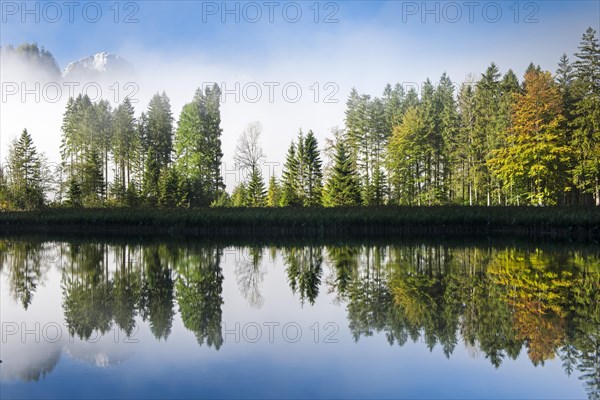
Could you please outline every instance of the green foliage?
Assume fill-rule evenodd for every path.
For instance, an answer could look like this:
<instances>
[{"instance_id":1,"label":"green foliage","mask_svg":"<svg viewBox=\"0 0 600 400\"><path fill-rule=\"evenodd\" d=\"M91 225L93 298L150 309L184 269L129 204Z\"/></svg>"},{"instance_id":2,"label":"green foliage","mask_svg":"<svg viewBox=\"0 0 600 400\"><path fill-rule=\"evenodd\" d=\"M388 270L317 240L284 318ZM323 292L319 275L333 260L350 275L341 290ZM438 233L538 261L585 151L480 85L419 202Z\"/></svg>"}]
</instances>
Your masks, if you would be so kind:
<instances>
[{"instance_id":1,"label":"green foliage","mask_svg":"<svg viewBox=\"0 0 600 400\"><path fill-rule=\"evenodd\" d=\"M232 192L231 199L233 207L244 207L248 206L248 198L247 189L246 185L242 182L235 187Z\"/></svg>"},{"instance_id":2,"label":"green foliage","mask_svg":"<svg viewBox=\"0 0 600 400\"><path fill-rule=\"evenodd\" d=\"M423 140L424 123L422 115L417 107L411 107L404 116L402 123L394 128L388 147L388 152L387 167L390 172L390 184L392 188L391 195L393 203L397 204L420 205L423 198L421 191L422 187L423 164L424 154L423 148L425 144Z\"/></svg>"},{"instance_id":3,"label":"green foliage","mask_svg":"<svg viewBox=\"0 0 600 400\"><path fill-rule=\"evenodd\" d=\"M487 160L493 174L510 189L514 196L522 197L528 204L546 205L558 203L558 197L566 182L560 180L564 177L569 157L569 150L559 130L562 120L562 101L559 89L549 73L534 72L526 73L524 82L525 92L517 95L513 110L512 128L503 131L501 138L508 145L493 151L493 157Z\"/></svg>"},{"instance_id":4,"label":"green foliage","mask_svg":"<svg viewBox=\"0 0 600 400\"><path fill-rule=\"evenodd\" d=\"M224 187L221 175L221 161L222 157L221 138L222 130L220 126L220 89L216 85L203 90L197 89L193 101L185 105L181 113L174 143L176 168L181 177L189 182L187 186L189 191L186 195L188 204L192 207L208 205L212 202Z\"/></svg>"},{"instance_id":5,"label":"green foliage","mask_svg":"<svg viewBox=\"0 0 600 400\"><path fill-rule=\"evenodd\" d=\"M588 28L582 38L574 65L575 73L575 79L573 83L573 94L575 99L573 107L573 120L571 124L573 131L573 148L576 159L573 175L575 183L582 192L594 195L596 205L600 205L600 46L596 33L592 28Z\"/></svg>"},{"instance_id":6,"label":"green foliage","mask_svg":"<svg viewBox=\"0 0 600 400\"><path fill-rule=\"evenodd\" d=\"M299 173L299 165L296 150L296 145L293 140L288 149L282 175L282 192L280 200L280 206L295 206L300 205L299 191L300 191L297 177Z\"/></svg>"},{"instance_id":7,"label":"green foliage","mask_svg":"<svg viewBox=\"0 0 600 400\"><path fill-rule=\"evenodd\" d=\"M269 207L278 207L280 203L281 197L281 188L275 176L273 174L269 180L267 192L266 205Z\"/></svg>"},{"instance_id":8,"label":"green foliage","mask_svg":"<svg viewBox=\"0 0 600 400\"><path fill-rule=\"evenodd\" d=\"M257 167L253 169L245 191L246 197L245 205L251 207L264 207L266 204L266 198L267 194L261 170L261 169Z\"/></svg>"},{"instance_id":9,"label":"green foliage","mask_svg":"<svg viewBox=\"0 0 600 400\"><path fill-rule=\"evenodd\" d=\"M304 206L320 206L322 203L322 196L323 186L322 181L323 177L322 172L322 164L319 152L317 140L310 129L304 140L303 153L303 157L299 160L303 167L302 169L305 175L302 180L304 184L301 197L304 199ZM302 140L300 136L298 140Z\"/></svg>"},{"instance_id":10,"label":"green foliage","mask_svg":"<svg viewBox=\"0 0 600 400\"><path fill-rule=\"evenodd\" d=\"M361 201L359 184L355 173L353 160L344 140L339 140L335 147L334 162L333 168L325 189L325 198L324 205L329 207L342 206L354 206L359 205Z\"/></svg>"},{"instance_id":11,"label":"green foliage","mask_svg":"<svg viewBox=\"0 0 600 400\"><path fill-rule=\"evenodd\" d=\"M217 351L224 342L221 329L223 299L222 295L223 287L223 276L220 264L220 250L209 248L200 252L200 254L189 254L179 259L176 265L178 274L176 286L177 301L179 305L179 309L184 326L195 334L199 345L206 343L209 347L214 347Z\"/></svg>"},{"instance_id":12,"label":"green foliage","mask_svg":"<svg viewBox=\"0 0 600 400\"><path fill-rule=\"evenodd\" d=\"M184 204L187 199L185 197L188 192L185 187L185 180L179 174L178 170L172 167L165 167L161 173L158 182L158 205L161 207L172 208Z\"/></svg>"},{"instance_id":13,"label":"green foliage","mask_svg":"<svg viewBox=\"0 0 600 400\"><path fill-rule=\"evenodd\" d=\"M44 178L43 176L44 160L37 152L31 136L25 128L19 138L14 140L9 149L6 181L4 192L5 196L10 208L21 210L29 210L39 208L43 206L45 201Z\"/></svg>"},{"instance_id":14,"label":"green foliage","mask_svg":"<svg viewBox=\"0 0 600 400\"><path fill-rule=\"evenodd\" d=\"M211 207L232 207L233 203L229 194L224 190L222 190L217 197L211 204Z\"/></svg>"}]
</instances>

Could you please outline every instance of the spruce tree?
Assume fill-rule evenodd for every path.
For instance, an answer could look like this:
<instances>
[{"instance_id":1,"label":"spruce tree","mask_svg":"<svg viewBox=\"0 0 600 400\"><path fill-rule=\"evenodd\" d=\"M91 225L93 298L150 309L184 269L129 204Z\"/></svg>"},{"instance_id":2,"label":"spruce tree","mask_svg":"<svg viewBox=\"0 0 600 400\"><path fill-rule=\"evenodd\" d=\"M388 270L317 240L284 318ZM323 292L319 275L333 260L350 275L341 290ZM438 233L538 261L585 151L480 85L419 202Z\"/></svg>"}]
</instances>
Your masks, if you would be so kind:
<instances>
[{"instance_id":1,"label":"spruce tree","mask_svg":"<svg viewBox=\"0 0 600 400\"><path fill-rule=\"evenodd\" d=\"M233 207L245 207L248 205L247 202L248 197L247 194L247 186L242 182L236 186L233 190L231 196L231 200Z\"/></svg>"},{"instance_id":2,"label":"spruce tree","mask_svg":"<svg viewBox=\"0 0 600 400\"><path fill-rule=\"evenodd\" d=\"M280 202L280 206L296 206L300 205L299 190L299 186L297 178L298 174L298 161L296 153L296 146L293 140L288 149L282 175L282 190Z\"/></svg>"},{"instance_id":3,"label":"spruce tree","mask_svg":"<svg viewBox=\"0 0 600 400\"><path fill-rule=\"evenodd\" d=\"M84 162L82 166L82 175L80 186L83 205L87 207L97 207L101 205L104 194L105 187L104 183L102 167L102 161L100 156L95 148L94 148L86 154Z\"/></svg>"},{"instance_id":4,"label":"spruce tree","mask_svg":"<svg viewBox=\"0 0 600 400\"><path fill-rule=\"evenodd\" d=\"M476 117L475 120L475 135L473 139L474 156L473 187L473 203L477 205L492 205L492 202L495 197L492 192L497 185L493 181L488 167L487 160L491 156L491 152L498 148L497 139L500 133L498 127L501 93L501 88L499 79L501 75L495 63L491 63L476 85L475 90Z\"/></svg>"},{"instance_id":5,"label":"spruce tree","mask_svg":"<svg viewBox=\"0 0 600 400\"><path fill-rule=\"evenodd\" d=\"M412 107L407 110L400 125L395 128L388 145L387 164L392 202L396 204L415 205L427 204L428 198L422 193L426 177L425 170L427 165L425 161L426 147L427 145L423 117L419 107Z\"/></svg>"},{"instance_id":6,"label":"spruce tree","mask_svg":"<svg viewBox=\"0 0 600 400\"><path fill-rule=\"evenodd\" d=\"M304 167L305 177L304 181L305 185L303 192L304 206L317 206L322 205L322 193L323 189L322 178L322 164L319 152L317 140L313 133L310 129L304 140L303 153L304 158L301 162Z\"/></svg>"},{"instance_id":7,"label":"spruce tree","mask_svg":"<svg viewBox=\"0 0 600 400\"><path fill-rule=\"evenodd\" d=\"M44 185L42 173L43 169L42 160L36 149L31 136L25 128L19 138L14 140L11 145L9 150L8 159L7 190L10 204L16 209L29 210L38 208L43 206L45 200Z\"/></svg>"},{"instance_id":8,"label":"spruce tree","mask_svg":"<svg viewBox=\"0 0 600 400\"><path fill-rule=\"evenodd\" d=\"M146 136L145 140L148 148L152 148L160 169L166 167L171 162L173 126L173 118L169 99L164 91L162 94L156 93L149 102L147 112L144 116L146 120Z\"/></svg>"},{"instance_id":9,"label":"spruce tree","mask_svg":"<svg viewBox=\"0 0 600 400\"><path fill-rule=\"evenodd\" d=\"M573 107L573 140L572 144L577 161L573 170L574 182L581 191L594 197L596 206L600 206L600 47L596 32L590 27L584 33L576 55L577 59L574 64L575 73L574 90L575 101Z\"/></svg>"},{"instance_id":10,"label":"spruce tree","mask_svg":"<svg viewBox=\"0 0 600 400\"><path fill-rule=\"evenodd\" d=\"M130 100L127 98L115 109L113 119L113 141L112 145L115 168L115 181L113 185L113 193L118 203L126 203L126 194L129 186L135 178L137 168L141 150L141 143L140 139L137 135L136 122L134 115L134 110Z\"/></svg>"},{"instance_id":11,"label":"spruce tree","mask_svg":"<svg viewBox=\"0 0 600 400\"><path fill-rule=\"evenodd\" d=\"M351 154L344 141L341 140L336 144L334 156L334 164L331 175L328 180L325 191L325 206L353 206L360 205L361 201L360 187L357 179Z\"/></svg>"},{"instance_id":12,"label":"spruce tree","mask_svg":"<svg viewBox=\"0 0 600 400\"><path fill-rule=\"evenodd\" d=\"M266 197L267 195L264 182L261 171L260 167L256 167L252 170L250 178L247 185L246 196L246 205L250 207L264 207L266 204Z\"/></svg>"},{"instance_id":13,"label":"spruce tree","mask_svg":"<svg viewBox=\"0 0 600 400\"><path fill-rule=\"evenodd\" d=\"M273 174L269 180L268 188L267 192L266 205L269 207L277 207L280 205L281 195L281 188L275 176Z\"/></svg>"},{"instance_id":14,"label":"spruce tree","mask_svg":"<svg viewBox=\"0 0 600 400\"><path fill-rule=\"evenodd\" d=\"M218 195L224 189L224 185L221 174L221 163L222 155L221 144L220 91L217 85L203 91L197 88L193 101L184 106L180 116L174 144L178 173L190 183L188 186L190 191L187 195L191 206L209 205Z\"/></svg>"},{"instance_id":15,"label":"spruce tree","mask_svg":"<svg viewBox=\"0 0 600 400\"><path fill-rule=\"evenodd\" d=\"M458 98L459 127L455 144L456 144L454 158L456 164L455 175L460 181L460 194L461 204L473 205L474 201L474 191L476 175L476 163L477 149L475 146L475 122L476 110L473 86L471 82L467 82L462 84Z\"/></svg>"},{"instance_id":16,"label":"spruce tree","mask_svg":"<svg viewBox=\"0 0 600 400\"><path fill-rule=\"evenodd\" d=\"M144 172L143 179L142 194L145 199L146 204L149 206L156 206L160 197L159 182L161 175L160 161L156 155L153 147L149 147L145 159Z\"/></svg>"}]
</instances>

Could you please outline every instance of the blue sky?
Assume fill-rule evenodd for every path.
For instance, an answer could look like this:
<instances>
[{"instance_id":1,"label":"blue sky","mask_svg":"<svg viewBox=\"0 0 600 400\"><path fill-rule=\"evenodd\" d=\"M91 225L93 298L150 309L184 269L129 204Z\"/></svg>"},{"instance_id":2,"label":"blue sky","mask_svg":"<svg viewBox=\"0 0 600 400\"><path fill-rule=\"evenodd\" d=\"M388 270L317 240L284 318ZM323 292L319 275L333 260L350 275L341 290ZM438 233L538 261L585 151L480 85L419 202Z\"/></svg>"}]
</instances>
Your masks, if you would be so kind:
<instances>
[{"instance_id":1,"label":"blue sky","mask_svg":"<svg viewBox=\"0 0 600 400\"><path fill-rule=\"evenodd\" d=\"M236 139L249 122L257 120L264 124L263 142L268 161L282 163L287 145L300 129L312 129L320 141L329 136L331 127L343 124L345 102L351 87L372 95L380 95L387 82L420 86L428 77L435 83L444 71L458 84L470 75L477 78L493 60L504 74L511 67L520 77L531 61L553 72L563 51L572 57L583 33L589 25L600 31L600 1L498 1L494 2L374 1L235 2L169 1L118 2L110 1L76 2L71 23L68 2L1 2L0 45L36 42L52 52L62 69L71 61L103 51L117 54L129 60L139 72L137 114L143 111L152 93L165 90L171 98L176 119L184 103L190 100L196 87L206 82L225 82L229 88L251 82L278 82L280 86L274 100L254 103L245 100L225 102L222 106L224 162L231 168ZM55 107L47 117L40 117L39 105L14 111L4 102L2 116L0 142L3 154L9 139L27 126L38 145L52 159L57 159L60 140L60 107ZM298 83L303 91L301 101L293 103L282 100L281 87L290 82ZM319 91L318 101L313 98L315 82ZM93 22L98 4L102 14ZM336 102L323 102L327 94ZM26 15L24 5L35 12ZM224 7L235 12L223 15ZM36 106L36 118L30 118ZM133 23L125 23L128 15ZM255 18L258 9L262 17ZM296 18L298 8L302 15Z\"/></svg>"},{"instance_id":2,"label":"blue sky","mask_svg":"<svg viewBox=\"0 0 600 400\"><path fill-rule=\"evenodd\" d=\"M158 1L118 2L110 1L78 2L72 7L66 2L20 2L2 1L1 45L37 42L53 52L63 68L70 61L101 51L118 52L125 45L169 53L178 52L199 52L208 57L217 57L221 60L254 64L276 56L279 48L304 50L306 46L328 46L322 39L329 35L333 37L364 29L379 29L391 38L405 38L428 43L421 56L429 57L439 51L445 54L450 46L457 57L480 51L487 52L507 40L514 41L515 65L526 63L518 56L526 47L532 56L543 50L556 59L564 51L572 51L586 26L598 27L600 23L600 1L525 1L469 2L345 1L299 2L254 2ZM292 24L297 9L303 14ZM102 12L95 22L97 4ZM251 22L258 9L262 16ZM71 9L73 13L72 23L68 18ZM400 45L390 53L403 49ZM61 17L54 18L58 9ZM490 49L478 49L483 45Z\"/></svg>"}]
</instances>

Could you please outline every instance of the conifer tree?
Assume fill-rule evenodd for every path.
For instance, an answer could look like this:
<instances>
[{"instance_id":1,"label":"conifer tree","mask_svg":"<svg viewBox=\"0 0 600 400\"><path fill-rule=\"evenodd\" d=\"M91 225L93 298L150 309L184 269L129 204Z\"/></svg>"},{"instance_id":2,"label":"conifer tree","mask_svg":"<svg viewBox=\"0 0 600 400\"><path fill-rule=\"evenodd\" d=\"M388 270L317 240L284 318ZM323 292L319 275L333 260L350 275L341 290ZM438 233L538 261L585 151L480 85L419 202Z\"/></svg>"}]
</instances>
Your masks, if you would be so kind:
<instances>
[{"instance_id":1,"label":"conifer tree","mask_svg":"<svg viewBox=\"0 0 600 400\"><path fill-rule=\"evenodd\" d=\"M208 205L217 197L224 186L221 174L221 161L222 157L221 138L222 130L220 126L220 91L217 85L203 90L197 88L193 101L185 105L180 115L178 126L175 137L176 166L181 177L189 182L188 203L192 206Z\"/></svg>"},{"instance_id":2,"label":"conifer tree","mask_svg":"<svg viewBox=\"0 0 600 400\"><path fill-rule=\"evenodd\" d=\"M339 140L335 146L334 161L332 172L327 182L325 190L325 206L353 206L360 205L361 199L360 188L356 174L351 154L344 140Z\"/></svg>"},{"instance_id":3,"label":"conifer tree","mask_svg":"<svg viewBox=\"0 0 600 400\"><path fill-rule=\"evenodd\" d=\"M575 101L573 108L573 140L572 145L575 153L576 161L573 173L575 183L582 192L593 196L596 205L600 206L600 47L596 32L590 27L584 33L576 55L577 59L574 64L575 73L574 90Z\"/></svg>"},{"instance_id":4,"label":"conifer tree","mask_svg":"<svg viewBox=\"0 0 600 400\"><path fill-rule=\"evenodd\" d=\"M282 190L280 202L280 206L295 206L300 205L298 181L297 182L298 170L298 162L296 152L296 146L294 141L292 141L288 149L282 175Z\"/></svg>"},{"instance_id":5,"label":"conifer tree","mask_svg":"<svg viewBox=\"0 0 600 400\"><path fill-rule=\"evenodd\" d=\"M304 159L300 161L304 167L305 177L304 182L305 186L303 192L304 206L317 206L322 205L322 192L323 188L322 179L322 164L319 152L317 140L313 133L310 129L304 140L303 153ZM302 140L301 136L298 140Z\"/></svg>"},{"instance_id":6,"label":"conifer tree","mask_svg":"<svg viewBox=\"0 0 600 400\"><path fill-rule=\"evenodd\" d=\"M38 153L31 136L25 128L17 140L16 138L12 143L9 150L8 159L7 183L6 188L8 195L9 202L12 203L13 208L25 210L35 209L43 206L45 199L43 176L43 158Z\"/></svg>"},{"instance_id":7,"label":"conifer tree","mask_svg":"<svg viewBox=\"0 0 600 400\"><path fill-rule=\"evenodd\" d=\"M266 205L269 207L277 207L280 205L281 193L281 188L278 182L276 176L272 175L269 180L268 188L267 192Z\"/></svg>"},{"instance_id":8,"label":"conifer tree","mask_svg":"<svg viewBox=\"0 0 600 400\"><path fill-rule=\"evenodd\" d=\"M115 168L115 181L113 187L113 192L118 203L126 203L126 195L128 187L136 177L141 149L141 143L140 139L137 135L136 122L134 115L134 110L129 98L125 98L125 100L115 109L113 119L113 141L112 145Z\"/></svg>"},{"instance_id":9,"label":"conifer tree","mask_svg":"<svg viewBox=\"0 0 600 400\"><path fill-rule=\"evenodd\" d=\"M395 128L388 146L387 168L389 172L392 202L397 204L414 205L427 204L428 198L423 192L424 181L428 178L424 171L427 167L425 154L426 141L424 132L425 128L422 114L418 107L411 107L404 116L401 124Z\"/></svg>"},{"instance_id":10,"label":"conifer tree","mask_svg":"<svg viewBox=\"0 0 600 400\"><path fill-rule=\"evenodd\" d=\"M246 205L250 207L264 207L266 204L266 199L267 195L261 169L256 167L252 170L250 178L247 185L246 194L247 198Z\"/></svg>"}]
</instances>

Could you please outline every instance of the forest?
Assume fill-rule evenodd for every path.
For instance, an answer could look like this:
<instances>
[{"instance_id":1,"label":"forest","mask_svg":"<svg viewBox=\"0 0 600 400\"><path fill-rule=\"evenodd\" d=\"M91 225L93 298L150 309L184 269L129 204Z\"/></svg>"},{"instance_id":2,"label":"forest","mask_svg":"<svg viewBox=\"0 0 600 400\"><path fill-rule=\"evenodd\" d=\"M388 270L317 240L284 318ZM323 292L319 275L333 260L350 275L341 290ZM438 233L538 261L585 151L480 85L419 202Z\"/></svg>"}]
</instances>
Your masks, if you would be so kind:
<instances>
[{"instance_id":1,"label":"forest","mask_svg":"<svg viewBox=\"0 0 600 400\"><path fill-rule=\"evenodd\" d=\"M481 76L456 85L445 72L436 84L428 79L419 90L388 84L379 98L353 90L347 99L344 125L333 129L329 138L320 144L313 131L300 131L288 148L281 177L264 177L261 168L265 159L260 140L262 128L259 122L250 123L238 139L235 156L237 167L248 172L244 180L227 192L221 172L223 154L220 104L221 92L217 85L197 90L175 120L167 93L157 93L138 118L128 98L113 109L107 100L91 101L87 95L69 99L63 115L60 164L52 167L42 152L38 152L27 128L13 141L0 174L0 210L32 210L49 207L104 208L118 207L153 208L248 207L316 207L402 205L415 206L450 205L487 206L600 205L600 44L595 29L587 28L572 61L563 53L554 74L530 63L521 81L511 68L503 74L493 62Z\"/></svg>"}]
</instances>

